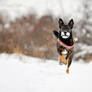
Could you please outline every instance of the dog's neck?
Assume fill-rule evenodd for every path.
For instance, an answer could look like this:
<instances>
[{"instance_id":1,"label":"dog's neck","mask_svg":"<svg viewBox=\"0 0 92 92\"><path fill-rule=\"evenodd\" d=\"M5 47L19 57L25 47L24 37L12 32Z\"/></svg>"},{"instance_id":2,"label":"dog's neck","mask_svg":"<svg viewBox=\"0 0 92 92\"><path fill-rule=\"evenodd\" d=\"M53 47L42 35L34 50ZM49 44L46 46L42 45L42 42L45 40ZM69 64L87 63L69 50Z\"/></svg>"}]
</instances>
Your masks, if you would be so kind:
<instances>
[{"instance_id":1,"label":"dog's neck","mask_svg":"<svg viewBox=\"0 0 92 92\"><path fill-rule=\"evenodd\" d=\"M67 45L71 45L69 46L73 45L73 40L72 33L71 33L69 38L65 39L61 37L60 40Z\"/></svg>"}]
</instances>

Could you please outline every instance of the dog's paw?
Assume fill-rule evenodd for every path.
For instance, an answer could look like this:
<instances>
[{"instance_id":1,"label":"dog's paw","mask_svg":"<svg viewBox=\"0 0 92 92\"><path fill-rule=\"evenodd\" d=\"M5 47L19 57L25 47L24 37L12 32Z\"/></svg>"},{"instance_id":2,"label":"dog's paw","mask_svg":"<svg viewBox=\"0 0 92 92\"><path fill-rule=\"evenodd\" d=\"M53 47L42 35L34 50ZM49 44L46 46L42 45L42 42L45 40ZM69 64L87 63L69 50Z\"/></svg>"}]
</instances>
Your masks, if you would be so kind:
<instances>
[{"instance_id":1,"label":"dog's paw","mask_svg":"<svg viewBox=\"0 0 92 92\"><path fill-rule=\"evenodd\" d=\"M67 68L66 73L70 74L69 73L69 68Z\"/></svg>"},{"instance_id":2,"label":"dog's paw","mask_svg":"<svg viewBox=\"0 0 92 92\"><path fill-rule=\"evenodd\" d=\"M60 62L59 65L63 65L63 62Z\"/></svg>"}]
</instances>

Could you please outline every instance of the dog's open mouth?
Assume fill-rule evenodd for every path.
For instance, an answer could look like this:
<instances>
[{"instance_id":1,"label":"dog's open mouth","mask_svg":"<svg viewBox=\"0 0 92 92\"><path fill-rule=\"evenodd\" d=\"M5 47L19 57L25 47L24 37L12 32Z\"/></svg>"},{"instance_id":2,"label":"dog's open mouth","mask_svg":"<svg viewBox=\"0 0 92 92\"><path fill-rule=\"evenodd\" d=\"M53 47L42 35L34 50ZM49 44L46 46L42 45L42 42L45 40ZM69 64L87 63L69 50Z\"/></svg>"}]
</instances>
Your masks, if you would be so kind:
<instances>
[{"instance_id":1,"label":"dog's open mouth","mask_svg":"<svg viewBox=\"0 0 92 92\"><path fill-rule=\"evenodd\" d=\"M62 38L66 39L70 37L70 33L68 32L61 32L61 34Z\"/></svg>"},{"instance_id":2,"label":"dog's open mouth","mask_svg":"<svg viewBox=\"0 0 92 92\"><path fill-rule=\"evenodd\" d=\"M62 38L67 39L68 37L69 36L64 36L63 34Z\"/></svg>"}]
</instances>

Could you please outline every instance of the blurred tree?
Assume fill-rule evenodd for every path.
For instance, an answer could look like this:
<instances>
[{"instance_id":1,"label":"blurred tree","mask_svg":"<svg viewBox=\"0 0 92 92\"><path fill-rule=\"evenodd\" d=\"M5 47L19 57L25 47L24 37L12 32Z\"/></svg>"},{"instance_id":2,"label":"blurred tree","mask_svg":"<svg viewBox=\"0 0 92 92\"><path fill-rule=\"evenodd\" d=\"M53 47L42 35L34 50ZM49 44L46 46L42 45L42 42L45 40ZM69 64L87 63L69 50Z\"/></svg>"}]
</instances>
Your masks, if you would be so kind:
<instances>
[{"instance_id":1,"label":"blurred tree","mask_svg":"<svg viewBox=\"0 0 92 92\"><path fill-rule=\"evenodd\" d=\"M92 35L91 37L92 33L92 27L91 29L92 25L92 0L83 0L82 3L82 8L80 8L80 13L81 11L82 15L81 19L77 25L78 29L79 30L77 35L79 39L79 41L85 44L92 45L92 41L91 43L92 39ZM81 35L80 33L81 31Z\"/></svg>"},{"instance_id":2,"label":"blurred tree","mask_svg":"<svg viewBox=\"0 0 92 92\"><path fill-rule=\"evenodd\" d=\"M76 29L76 35L78 38L78 43L76 44L75 53L76 53L75 58L77 60L81 59L80 58L84 60L88 61L92 60L92 50L91 52L92 46L92 0L82 0L82 4L80 8L79 6L79 10L81 18L79 22L77 23L76 27L75 31Z\"/></svg>"}]
</instances>

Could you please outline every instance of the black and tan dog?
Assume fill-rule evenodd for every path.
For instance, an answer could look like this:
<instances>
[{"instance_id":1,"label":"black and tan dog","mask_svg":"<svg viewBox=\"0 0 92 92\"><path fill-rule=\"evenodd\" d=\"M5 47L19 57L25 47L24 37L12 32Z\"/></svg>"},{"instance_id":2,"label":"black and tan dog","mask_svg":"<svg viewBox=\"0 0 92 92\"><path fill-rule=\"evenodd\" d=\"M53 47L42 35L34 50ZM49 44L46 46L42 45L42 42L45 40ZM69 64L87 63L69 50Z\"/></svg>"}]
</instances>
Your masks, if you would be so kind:
<instances>
[{"instance_id":1,"label":"black and tan dog","mask_svg":"<svg viewBox=\"0 0 92 92\"><path fill-rule=\"evenodd\" d=\"M66 64L67 64L67 68L66 72L69 73L69 68L71 64L73 56L73 51L74 43L72 34L72 30L74 23L73 19L71 19L67 25L65 24L64 23L62 19L60 17L59 22L59 31L57 32L58 31L53 31L54 34L57 39L57 50L60 56L59 57L59 64L63 63ZM66 54L62 53L65 51L66 51Z\"/></svg>"}]
</instances>

